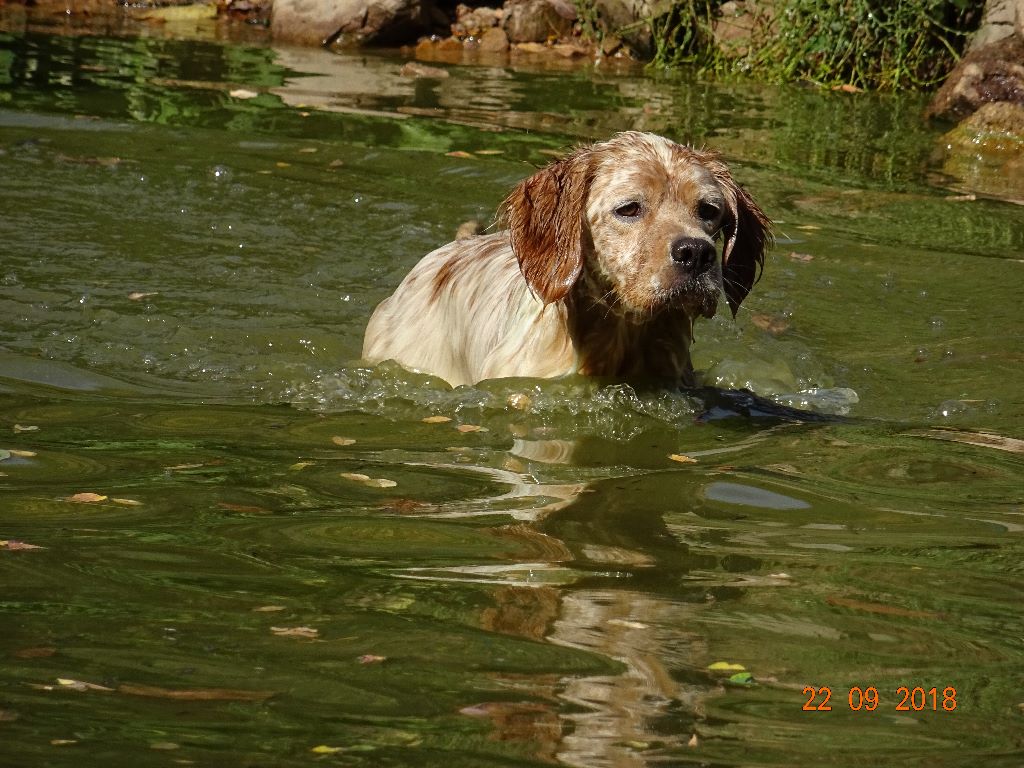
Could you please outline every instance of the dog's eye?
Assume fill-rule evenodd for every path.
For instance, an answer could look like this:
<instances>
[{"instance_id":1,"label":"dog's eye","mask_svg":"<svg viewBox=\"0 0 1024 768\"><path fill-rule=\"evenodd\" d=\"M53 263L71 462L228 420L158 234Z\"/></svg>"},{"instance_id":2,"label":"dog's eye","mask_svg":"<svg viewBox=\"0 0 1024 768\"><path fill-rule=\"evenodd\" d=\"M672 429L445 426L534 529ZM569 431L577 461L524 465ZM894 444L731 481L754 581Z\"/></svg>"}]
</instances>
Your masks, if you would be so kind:
<instances>
[{"instance_id":1,"label":"dog's eye","mask_svg":"<svg viewBox=\"0 0 1024 768\"><path fill-rule=\"evenodd\" d=\"M638 217L642 211L642 207L640 203L635 201L631 201L623 204L616 208L614 212L618 217L623 218L630 219Z\"/></svg>"},{"instance_id":2,"label":"dog's eye","mask_svg":"<svg viewBox=\"0 0 1024 768\"><path fill-rule=\"evenodd\" d=\"M708 221L715 221L720 215L722 209L718 204L710 201L703 201L698 205L697 212L698 216L703 220Z\"/></svg>"}]
</instances>

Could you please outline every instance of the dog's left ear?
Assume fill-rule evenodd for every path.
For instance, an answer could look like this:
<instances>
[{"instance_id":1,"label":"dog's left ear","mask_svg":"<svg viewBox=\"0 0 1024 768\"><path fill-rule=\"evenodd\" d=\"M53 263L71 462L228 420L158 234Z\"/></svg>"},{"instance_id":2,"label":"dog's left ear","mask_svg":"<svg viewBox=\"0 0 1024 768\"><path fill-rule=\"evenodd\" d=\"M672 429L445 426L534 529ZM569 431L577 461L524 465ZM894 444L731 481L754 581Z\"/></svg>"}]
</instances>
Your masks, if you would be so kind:
<instances>
[{"instance_id":1,"label":"dog's left ear","mask_svg":"<svg viewBox=\"0 0 1024 768\"><path fill-rule=\"evenodd\" d=\"M723 228L722 276L724 290L733 316L758 279L763 268L765 252L773 243L770 220L744 189L736 183L724 163L714 162L711 169L725 192L729 215Z\"/></svg>"},{"instance_id":2,"label":"dog's left ear","mask_svg":"<svg viewBox=\"0 0 1024 768\"><path fill-rule=\"evenodd\" d=\"M499 222L509 230L511 245L523 275L531 289L545 305L564 298L581 274L583 263L583 220L591 176L590 150L582 149L545 167L517 185L501 205L498 216Z\"/></svg>"}]
</instances>

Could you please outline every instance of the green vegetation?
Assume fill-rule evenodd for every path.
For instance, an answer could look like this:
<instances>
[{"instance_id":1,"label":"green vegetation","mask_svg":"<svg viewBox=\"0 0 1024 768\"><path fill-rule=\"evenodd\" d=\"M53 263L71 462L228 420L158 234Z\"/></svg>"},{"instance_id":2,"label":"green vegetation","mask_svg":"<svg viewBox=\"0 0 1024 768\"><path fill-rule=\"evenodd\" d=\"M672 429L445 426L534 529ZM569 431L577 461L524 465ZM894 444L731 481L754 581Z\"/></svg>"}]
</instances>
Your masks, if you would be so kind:
<instances>
[{"instance_id":1,"label":"green vegetation","mask_svg":"<svg viewBox=\"0 0 1024 768\"><path fill-rule=\"evenodd\" d=\"M654 65L668 67L691 63L706 71L749 74L757 78L779 81L804 80L831 86L844 84L864 88L897 90L931 87L952 68L980 20L982 4L968 0L779 0L771 3L723 3L718 0L675 0L649 19Z\"/></svg>"}]
</instances>

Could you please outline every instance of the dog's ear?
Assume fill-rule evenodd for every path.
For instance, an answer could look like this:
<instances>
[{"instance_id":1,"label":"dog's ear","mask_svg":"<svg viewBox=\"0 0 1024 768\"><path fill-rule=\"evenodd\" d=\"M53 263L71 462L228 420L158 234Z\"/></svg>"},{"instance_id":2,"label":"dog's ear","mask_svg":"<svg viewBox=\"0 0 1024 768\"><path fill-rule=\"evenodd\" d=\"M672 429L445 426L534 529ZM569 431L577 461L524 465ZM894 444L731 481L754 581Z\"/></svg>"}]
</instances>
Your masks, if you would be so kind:
<instances>
[{"instance_id":1,"label":"dog's ear","mask_svg":"<svg viewBox=\"0 0 1024 768\"><path fill-rule=\"evenodd\" d=\"M532 291L546 305L564 298L581 274L584 258L583 247L585 206L591 179L590 150L583 149L543 168L517 185L501 205L498 216L499 223L509 230L511 245L523 275Z\"/></svg>"},{"instance_id":2,"label":"dog's ear","mask_svg":"<svg viewBox=\"0 0 1024 768\"><path fill-rule=\"evenodd\" d=\"M724 290L733 316L758 279L763 268L765 252L773 243L770 220L744 189L737 184L724 164L716 161L710 165L726 196L728 214L723 230L722 274Z\"/></svg>"}]
</instances>

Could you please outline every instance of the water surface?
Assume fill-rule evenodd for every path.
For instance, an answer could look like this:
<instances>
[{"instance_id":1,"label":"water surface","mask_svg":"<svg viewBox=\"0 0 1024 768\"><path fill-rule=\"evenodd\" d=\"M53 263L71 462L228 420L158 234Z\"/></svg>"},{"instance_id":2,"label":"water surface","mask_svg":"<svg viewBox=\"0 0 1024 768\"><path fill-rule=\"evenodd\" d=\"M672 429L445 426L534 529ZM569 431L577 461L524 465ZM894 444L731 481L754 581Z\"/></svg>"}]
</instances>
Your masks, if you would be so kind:
<instances>
[{"instance_id":1,"label":"water surface","mask_svg":"<svg viewBox=\"0 0 1024 768\"><path fill-rule=\"evenodd\" d=\"M0 535L0 714L3 765L578 765L1022 765L1022 477L1024 321L1019 308L1024 229L1021 208L995 199L963 200L934 153L940 129L922 123L916 97L834 94L634 73L448 66L448 79L406 78L393 54L346 55L156 36L55 35L23 30L0 34ZM572 144L632 127L722 149L738 177L777 223L779 242L737 320L722 316L699 326L694 352L708 388L692 392L638 390L620 382L514 380L457 388L386 365L370 370L357 360L366 317L413 263L470 218L486 222L510 185ZM867 688L878 689L878 707L852 709Z\"/></svg>"}]
</instances>

